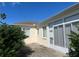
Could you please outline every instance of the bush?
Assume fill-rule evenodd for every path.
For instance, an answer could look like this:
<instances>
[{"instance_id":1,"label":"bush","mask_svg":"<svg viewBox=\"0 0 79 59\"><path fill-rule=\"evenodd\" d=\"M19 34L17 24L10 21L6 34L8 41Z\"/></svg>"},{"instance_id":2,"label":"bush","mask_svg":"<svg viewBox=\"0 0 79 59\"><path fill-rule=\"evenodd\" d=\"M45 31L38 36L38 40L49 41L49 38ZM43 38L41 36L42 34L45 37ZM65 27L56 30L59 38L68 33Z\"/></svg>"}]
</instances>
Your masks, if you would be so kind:
<instances>
[{"instance_id":1,"label":"bush","mask_svg":"<svg viewBox=\"0 0 79 59\"><path fill-rule=\"evenodd\" d=\"M69 35L70 39L69 37L70 43L69 52L69 56L72 57L79 57L79 29L78 27L78 32L77 33L72 31L71 30L71 34Z\"/></svg>"},{"instance_id":2,"label":"bush","mask_svg":"<svg viewBox=\"0 0 79 59\"><path fill-rule=\"evenodd\" d=\"M24 44L22 40L27 37L25 36L23 31L21 31L21 28L17 26L11 25L3 24L1 25L0 26L0 56L3 57L15 57L17 54L20 48L24 46Z\"/></svg>"}]
</instances>

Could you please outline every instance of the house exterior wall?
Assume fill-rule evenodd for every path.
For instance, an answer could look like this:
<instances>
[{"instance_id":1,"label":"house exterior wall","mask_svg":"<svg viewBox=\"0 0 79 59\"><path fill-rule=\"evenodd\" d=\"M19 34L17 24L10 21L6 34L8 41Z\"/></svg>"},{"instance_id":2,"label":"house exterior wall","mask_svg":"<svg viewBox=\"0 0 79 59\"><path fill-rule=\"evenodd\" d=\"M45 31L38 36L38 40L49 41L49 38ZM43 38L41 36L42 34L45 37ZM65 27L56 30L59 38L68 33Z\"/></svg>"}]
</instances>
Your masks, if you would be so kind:
<instances>
[{"instance_id":1,"label":"house exterior wall","mask_svg":"<svg viewBox=\"0 0 79 59\"><path fill-rule=\"evenodd\" d=\"M47 37L46 37L47 39L46 40L41 39L40 43L48 47L51 48L55 49L55 50L60 51L60 52L67 53L68 51L69 44L70 42L69 42L68 35L69 35L71 30L75 31L75 32L77 32L77 28L76 28L76 25L78 25L79 22L79 10L77 10L69 14L64 16L64 17L62 17L62 18L60 17L60 18L58 18L59 20L53 22L51 22L46 27L47 27ZM41 36L41 38L43 38L42 29L44 29L42 27L41 28L39 28L40 30L39 30L40 32L39 32L39 36ZM57 27L59 29L57 30L58 32L57 32L58 34L56 34L56 32L55 32L55 27ZM56 38L57 38L57 41L56 41ZM55 43L57 43L57 45ZM55 37L56 36L56 38ZM57 35L58 35L58 36ZM57 37L58 37L58 38ZM62 40L61 40L62 39Z\"/></svg>"},{"instance_id":2,"label":"house exterior wall","mask_svg":"<svg viewBox=\"0 0 79 59\"><path fill-rule=\"evenodd\" d=\"M67 14L70 10L66 13L65 11L66 15L63 13L62 17L57 17L59 18L54 19L54 22L52 17L51 21L49 21L49 22L46 26L46 37L42 37L44 36L43 33L43 26L38 29L40 30L35 29L37 28L32 28L31 26L30 31L30 33L29 38L28 38L23 41L27 44L34 43L38 43L45 46L56 50L61 52L66 53L68 52L69 42L70 44L68 37L69 39L68 35L69 35L71 30L75 31L76 33L77 31L76 25L78 25L79 21L79 9L74 10L76 11L71 10L74 12L72 12L68 14Z\"/></svg>"},{"instance_id":3,"label":"house exterior wall","mask_svg":"<svg viewBox=\"0 0 79 59\"><path fill-rule=\"evenodd\" d=\"M69 27L66 27L66 26L70 26L71 30L73 30L77 32L77 30L76 27L73 26L73 23L77 24L75 22L77 22L78 23L79 22L79 13L71 15L68 18L63 18L64 22L61 22L62 20L60 20L60 22L58 24L56 24L55 25L53 23L51 25L52 26L52 30L54 30L55 27L58 27L62 25L63 28L63 36L62 37L65 37L63 39L64 40L64 44L63 45L64 45L64 47L61 46L59 46L59 44L58 45L55 45L55 44L52 47L50 43L50 48L52 48L59 51L64 52L65 53L68 52L68 47L69 47L69 40L68 40L68 36L66 34L69 34L70 30ZM59 40L60 37L61 37L60 35L62 35L60 34L61 32L59 34L56 34L56 35L54 33L57 33L55 31L53 32L53 35L55 35L55 36L52 36L54 40L54 44L56 39L55 39L55 36L57 37L57 35L59 36L58 40L57 41ZM60 39L60 43L62 43L61 39ZM49 25L49 29L51 29ZM58 32L59 30L57 30ZM49 38L50 39L50 37ZM60 23L61 22L61 23ZM50 33L49 33L50 34ZM57 42L58 43L58 42Z\"/></svg>"}]
</instances>

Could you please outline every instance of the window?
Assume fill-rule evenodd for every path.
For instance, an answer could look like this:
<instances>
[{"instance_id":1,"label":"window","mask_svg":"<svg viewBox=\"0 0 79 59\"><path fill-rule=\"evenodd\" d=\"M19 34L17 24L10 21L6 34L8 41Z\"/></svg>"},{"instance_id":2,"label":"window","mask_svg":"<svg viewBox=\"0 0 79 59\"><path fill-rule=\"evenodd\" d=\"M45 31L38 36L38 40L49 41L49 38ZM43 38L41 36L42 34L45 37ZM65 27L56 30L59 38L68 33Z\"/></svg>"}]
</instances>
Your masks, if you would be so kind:
<instances>
[{"instance_id":1,"label":"window","mask_svg":"<svg viewBox=\"0 0 79 59\"><path fill-rule=\"evenodd\" d=\"M63 29L63 25L59 25L61 26L54 27L54 44L58 46L64 47L64 34Z\"/></svg>"},{"instance_id":2,"label":"window","mask_svg":"<svg viewBox=\"0 0 79 59\"><path fill-rule=\"evenodd\" d=\"M46 27L43 27L43 37L46 37L47 36L47 32Z\"/></svg>"},{"instance_id":3,"label":"window","mask_svg":"<svg viewBox=\"0 0 79 59\"><path fill-rule=\"evenodd\" d=\"M65 35L66 45L67 49L69 46L69 42L70 44L69 40L69 36L68 35L70 34L71 28L71 24L66 24L65 27Z\"/></svg>"},{"instance_id":4,"label":"window","mask_svg":"<svg viewBox=\"0 0 79 59\"><path fill-rule=\"evenodd\" d=\"M63 26L64 25L60 25L59 27L58 25L58 36L59 42L59 46L64 47L64 34L63 29L64 31Z\"/></svg>"},{"instance_id":5,"label":"window","mask_svg":"<svg viewBox=\"0 0 79 59\"><path fill-rule=\"evenodd\" d=\"M58 27L54 27L54 43L55 45L59 45L58 36Z\"/></svg>"},{"instance_id":6,"label":"window","mask_svg":"<svg viewBox=\"0 0 79 59\"><path fill-rule=\"evenodd\" d=\"M66 46L68 49L70 41L69 40L69 36L67 35L69 35L71 30L77 33L78 33L77 27L76 27L79 23L79 22L72 22L74 23L66 24L65 27L65 34Z\"/></svg>"}]
</instances>

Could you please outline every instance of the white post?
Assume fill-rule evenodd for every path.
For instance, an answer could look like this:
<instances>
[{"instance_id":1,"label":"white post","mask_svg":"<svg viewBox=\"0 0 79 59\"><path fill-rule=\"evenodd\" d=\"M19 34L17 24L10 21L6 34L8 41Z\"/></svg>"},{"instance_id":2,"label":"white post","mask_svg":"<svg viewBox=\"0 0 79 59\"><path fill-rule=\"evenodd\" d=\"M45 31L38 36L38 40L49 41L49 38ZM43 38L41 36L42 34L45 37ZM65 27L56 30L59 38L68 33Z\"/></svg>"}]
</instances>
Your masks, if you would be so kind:
<instances>
[{"instance_id":1,"label":"white post","mask_svg":"<svg viewBox=\"0 0 79 59\"><path fill-rule=\"evenodd\" d=\"M39 28L39 37L42 38L43 38L43 28L41 28L43 27Z\"/></svg>"},{"instance_id":2,"label":"white post","mask_svg":"<svg viewBox=\"0 0 79 59\"><path fill-rule=\"evenodd\" d=\"M53 32L52 30L53 36L53 47L54 45L54 39L55 41L54 36L54 25L52 28Z\"/></svg>"},{"instance_id":3,"label":"white post","mask_svg":"<svg viewBox=\"0 0 79 59\"><path fill-rule=\"evenodd\" d=\"M47 35L48 47L50 47L50 41L49 30L49 26L46 27L47 31Z\"/></svg>"},{"instance_id":4,"label":"white post","mask_svg":"<svg viewBox=\"0 0 79 59\"><path fill-rule=\"evenodd\" d=\"M23 27L21 27L22 32L23 31Z\"/></svg>"},{"instance_id":5,"label":"white post","mask_svg":"<svg viewBox=\"0 0 79 59\"><path fill-rule=\"evenodd\" d=\"M66 40L65 37L66 39L65 34L66 36L65 31L65 24L63 22L63 26L64 38L64 46L66 49Z\"/></svg>"}]
</instances>

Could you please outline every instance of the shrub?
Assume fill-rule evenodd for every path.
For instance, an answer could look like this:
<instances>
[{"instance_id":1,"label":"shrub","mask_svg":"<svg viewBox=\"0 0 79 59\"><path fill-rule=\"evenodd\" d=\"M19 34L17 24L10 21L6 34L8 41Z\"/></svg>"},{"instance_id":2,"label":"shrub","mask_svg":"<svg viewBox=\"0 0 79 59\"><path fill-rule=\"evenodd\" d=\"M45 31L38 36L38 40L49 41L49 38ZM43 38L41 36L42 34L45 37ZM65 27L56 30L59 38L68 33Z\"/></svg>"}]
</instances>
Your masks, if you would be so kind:
<instances>
[{"instance_id":1,"label":"shrub","mask_svg":"<svg viewBox=\"0 0 79 59\"><path fill-rule=\"evenodd\" d=\"M69 49L69 53L68 53L70 57L79 57L79 26L78 28L78 32L77 33L73 31L72 30L70 36L69 34L70 45Z\"/></svg>"},{"instance_id":2,"label":"shrub","mask_svg":"<svg viewBox=\"0 0 79 59\"><path fill-rule=\"evenodd\" d=\"M0 26L0 56L3 57L15 57L17 54L20 48L24 46L24 44L22 40L27 37L25 36L23 31L21 31L21 28L17 26L11 25L3 24L1 25Z\"/></svg>"}]
</instances>

